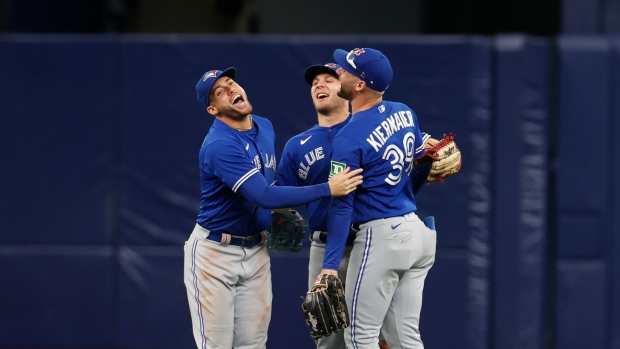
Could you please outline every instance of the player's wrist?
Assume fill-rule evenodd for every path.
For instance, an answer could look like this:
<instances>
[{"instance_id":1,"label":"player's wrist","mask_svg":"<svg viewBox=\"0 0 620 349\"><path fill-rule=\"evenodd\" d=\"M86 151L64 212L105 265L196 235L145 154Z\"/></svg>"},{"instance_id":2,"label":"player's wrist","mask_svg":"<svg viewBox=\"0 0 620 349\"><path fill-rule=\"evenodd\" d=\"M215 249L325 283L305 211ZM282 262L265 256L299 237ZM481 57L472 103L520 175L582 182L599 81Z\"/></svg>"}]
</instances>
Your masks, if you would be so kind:
<instances>
[{"instance_id":1,"label":"player's wrist","mask_svg":"<svg viewBox=\"0 0 620 349\"><path fill-rule=\"evenodd\" d=\"M324 274L331 275L333 275L338 276L338 272L337 269L329 267L325 267L325 265L319 274L319 277Z\"/></svg>"},{"instance_id":2,"label":"player's wrist","mask_svg":"<svg viewBox=\"0 0 620 349\"><path fill-rule=\"evenodd\" d=\"M333 196L332 195L333 190L330 183L326 182L327 183L323 183L316 185L317 191L317 198L321 198Z\"/></svg>"}]
</instances>

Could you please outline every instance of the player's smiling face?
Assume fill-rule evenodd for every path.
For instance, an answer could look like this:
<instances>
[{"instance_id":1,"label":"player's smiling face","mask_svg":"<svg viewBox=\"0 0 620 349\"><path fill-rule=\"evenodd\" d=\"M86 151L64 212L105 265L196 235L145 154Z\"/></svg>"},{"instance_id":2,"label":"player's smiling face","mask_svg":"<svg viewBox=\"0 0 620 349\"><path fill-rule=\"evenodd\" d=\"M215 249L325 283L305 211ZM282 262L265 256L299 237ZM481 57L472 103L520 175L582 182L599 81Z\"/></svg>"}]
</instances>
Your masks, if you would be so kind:
<instances>
[{"instance_id":1,"label":"player's smiling face","mask_svg":"<svg viewBox=\"0 0 620 349\"><path fill-rule=\"evenodd\" d=\"M213 86L211 91L209 111L210 107L211 109L210 113L228 116L233 119L238 119L244 117L252 112L252 107L243 88L232 79L229 77L224 77L217 80Z\"/></svg>"},{"instance_id":2,"label":"player's smiling face","mask_svg":"<svg viewBox=\"0 0 620 349\"><path fill-rule=\"evenodd\" d=\"M329 111L341 107L342 104L346 102L336 95L340 88L340 81L333 75L325 73L317 74L312 83L311 92L311 96L315 107L320 113L329 114Z\"/></svg>"}]
</instances>

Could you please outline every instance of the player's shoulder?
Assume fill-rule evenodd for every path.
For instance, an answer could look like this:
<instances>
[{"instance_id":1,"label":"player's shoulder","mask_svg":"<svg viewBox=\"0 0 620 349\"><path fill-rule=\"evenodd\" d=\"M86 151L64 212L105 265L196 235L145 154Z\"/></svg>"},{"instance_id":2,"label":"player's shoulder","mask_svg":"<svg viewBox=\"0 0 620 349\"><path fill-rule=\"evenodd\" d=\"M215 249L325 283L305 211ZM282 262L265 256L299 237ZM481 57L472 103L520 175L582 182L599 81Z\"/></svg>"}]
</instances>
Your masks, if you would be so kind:
<instances>
[{"instance_id":1,"label":"player's shoulder","mask_svg":"<svg viewBox=\"0 0 620 349\"><path fill-rule=\"evenodd\" d=\"M356 147L356 144L360 143L360 139L364 139L367 137L365 135L369 132L370 126L368 122L360 118L357 119L353 118L340 129L334 138L334 142L336 142L342 145L345 144L351 147Z\"/></svg>"},{"instance_id":2,"label":"player's shoulder","mask_svg":"<svg viewBox=\"0 0 620 349\"><path fill-rule=\"evenodd\" d=\"M275 133L272 122L268 119L254 114L251 114L252 118L254 122L258 127L259 133L263 135L263 136L267 135L269 137L266 139L275 139Z\"/></svg>"},{"instance_id":3,"label":"player's shoulder","mask_svg":"<svg viewBox=\"0 0 620 349\"><path fill-rule=\"evenodd\" d=\"M273 125L270 120L264 117L254 114L252 114L252 120L257 123L259 127L262 126L267 126L273 129Z\"/></svg>"},{"instance_id":4,"label":"player's shoulder","mask_svg":"<svg viewBox=\"0 0 620 349\"><path fill-rule=\"evenodd\" d=\"M403 102L391 101L384 100L378 107L379 111L380 110L382 109L387 112L393 111L404 110L409 110L414 111L411 107L404 103ZM383 105L383 108L380 106Z\"/></svg>"},{"instance_id":5,"label":"player's shoulder","mask_svg":"<svg viewBox=\"0 0 620 349\"><path fill-rule=\"evenodd\" d=\"M357 131L371 127L372 128L374 123L379 119L376 117L377 109L377 105L375 107L359 112L349 117L346 121L339 125L340 129L337 136L346 135L351 133L355 134Z\"/></svg>"},{"instance_id":6,"label":"player's shoulder","mask_svg":"<svg viewBox=\"0 0 620 349\"><path fill-rule=\"evenodd\" d=\"M406 104L401 102L389 101L383 101L373 108L377 111L376 112L384 116L385 117L380 119L389 118L393 118L398 116L402 117L404 114L417 120L417 116L415 112L410 106Z\"/></svg>"},{"instance_id":7,"label":"player's shoulder","mask_svg":"<svg viewBox=\"0 0 620 349\"><path fill-rule=\"evenodd\" d=\"M218 129L213 126L207 135L204 140L201 148L204 151L211 148L219 149L225 149L238 146L242 146L238 139L232 136L227 130L223 129Z\"/></svg>"},{"instance_id":8,"label":"player's shoulder","mask_svg":"<svg viewBox=\"0 0 620 349\"><path fill-rule=\"evenodd\" d=\"M216 162L216 159L223 159L236 156L243 153L243 145L239 143L240 142L229 135L219 135L211 137L207 136L200 149L199 156L202 162Z\"/></svg>"}]
</instances>

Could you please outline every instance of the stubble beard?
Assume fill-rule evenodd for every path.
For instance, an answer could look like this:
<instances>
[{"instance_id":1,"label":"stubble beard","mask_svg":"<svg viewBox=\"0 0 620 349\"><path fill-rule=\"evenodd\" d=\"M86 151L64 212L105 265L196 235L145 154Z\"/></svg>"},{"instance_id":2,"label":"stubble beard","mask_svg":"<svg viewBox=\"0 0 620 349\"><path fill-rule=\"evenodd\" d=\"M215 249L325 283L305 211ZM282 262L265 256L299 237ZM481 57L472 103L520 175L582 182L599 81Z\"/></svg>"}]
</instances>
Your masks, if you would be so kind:
<instances>
[{"instance_id":1,"label":"stubble beard","mask_svg":"<svg viewBox=\"0 0 620 349\"><path fill-rule=\"evenodd\" d=\"M316 107L316 111L320 114L325 115L331 115L336 109L336 107L332 104L327 104L329 105L319 106L321 107Z\"/></svg>"},{"instance_id":2,"label":"stubble beard","mask_svg":"<svg viewBox=\"0 0 620 349\"><path fill-rule=\"evenodd\" d=\"M232 107L228 110L226 112L227 117L233 120L237 121L241 121L245 119L248 115L252 113L253 109L252 105L246 100L247 105L248 104L249 108L245 108L249 111L243 113Z\"/></svg>"},{"instance_id":3,"label":"stubble beard","mask_svg":"<svg viewBox=\"0 0 620 349\"><path fill-rule=\"evenodd\" d=\"M340 90L337 93L338 96L343 99L351 101L352 97L352 94L348 92L341 86Z\"/></svg>"}]
</instances>

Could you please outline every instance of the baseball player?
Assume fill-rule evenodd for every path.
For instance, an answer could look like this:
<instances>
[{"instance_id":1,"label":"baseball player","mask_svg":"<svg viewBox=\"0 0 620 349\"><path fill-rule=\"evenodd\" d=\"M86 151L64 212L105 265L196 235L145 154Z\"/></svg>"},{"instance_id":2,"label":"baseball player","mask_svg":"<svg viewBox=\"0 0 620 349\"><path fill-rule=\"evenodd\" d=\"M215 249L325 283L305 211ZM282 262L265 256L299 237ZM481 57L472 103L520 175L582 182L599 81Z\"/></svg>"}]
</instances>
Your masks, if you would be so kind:
<instances>
[{"instance_id":1,"label":"baseball player","mask_svg":"<svg viewBox=\"0 0 620 349\"><path fill-rule=\"evenodd\" d=\"M285 145L277 173L277 185L302 186L325 182L330 172L330 158L334 136L350 121L349 102L337 95L340 88L337 71L340 66L334 63L328 63L324 65L314 65L307 68L304 73L305 80L311 87L311 96L317 115L318 123L306 131L291 138ZM321 270L325 252L325 243L327 239L327 216L331 198L326 198L306 204L308 215L308 225L312 232L310 236L311 240L308 283L310 289ZM345 349L344 331L317 339L317 349ZM338 268L338 276L344 283L346 279L349 256L355 236L353 232L350 239L345 245L343 255ZM426 174L417 172L417 190L424 182ZM425 133L422 140L434 145L437 141Z\"/></svg>"},{"instance_id":2,"label":"baseball player","mask_svg":"<svg viewBox=\"0 0 620 349\"><path fill-rule=\"evenodd\" d=\"M201 204L195 227L185 245L184 280L187 291L194 337L198 348L236 348L253 349L266 347L268 325L270 321L272 296L270 262L265 240L265 231L270 224L271 208L295 206L326 197L349 194L362 180L356 170L325 183L302 187L270 186L274 181L276 166L274 143L275 137L271 121L251 113L252 107L243 88L233 80L237 71L233 68L222 70L211 70L202 75L196 86L198 102L215 120L200 149L199 159L201 190Z\"/></svg>"},{"instance_id":3,"label":"baseball player","mask_svg":"<svg viewBox=\"0 0 620 349\"><path fill-rule=\"evenodd\" d=\"M364 183L353 193L332 200L327 223L328 236L321 273L336 275L349 237L350 227L357 231L350 254L346 279L346 298L351 322L345 333L347 348L376 348L381 330L390 348L423 348L419 330L419 318L421 309L424 280L435 259L436 231L428 227L417 217L413 186L414 159L423 155L425 146L416 115L407 105L383 100L383 94L393 79L392 68L386 56L373 48L361 48L348 51L338 49L334 53L334 59L341 67L337 70L341 86L338 95L350 101L353 116L334 138L331 160L331 176L348 167L352 169L364 168Z\"/></svg>"}]
</instances>

